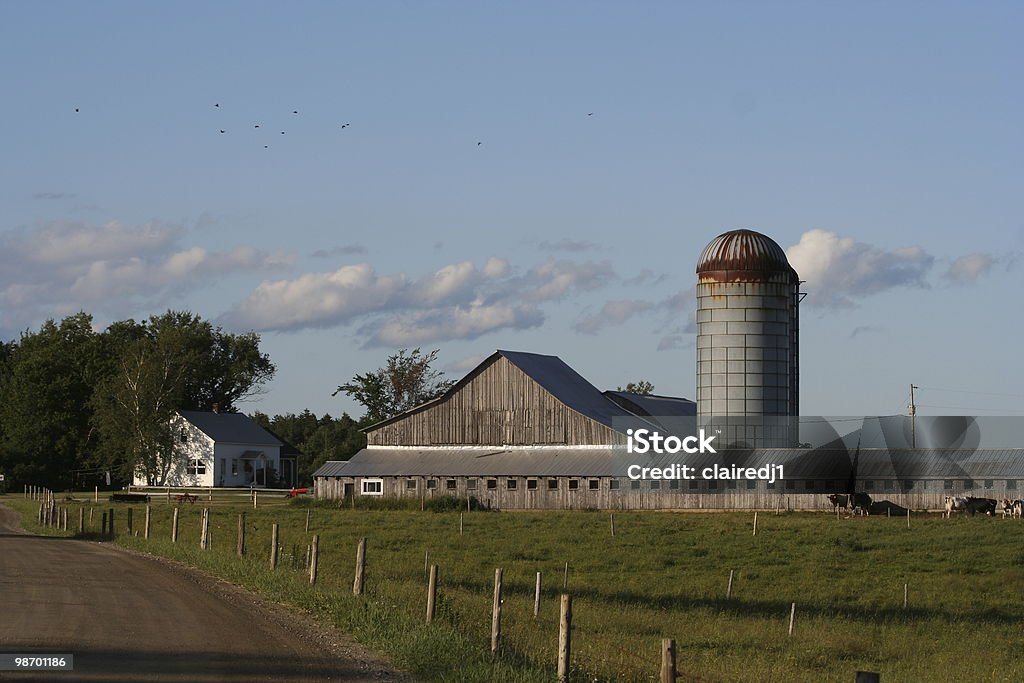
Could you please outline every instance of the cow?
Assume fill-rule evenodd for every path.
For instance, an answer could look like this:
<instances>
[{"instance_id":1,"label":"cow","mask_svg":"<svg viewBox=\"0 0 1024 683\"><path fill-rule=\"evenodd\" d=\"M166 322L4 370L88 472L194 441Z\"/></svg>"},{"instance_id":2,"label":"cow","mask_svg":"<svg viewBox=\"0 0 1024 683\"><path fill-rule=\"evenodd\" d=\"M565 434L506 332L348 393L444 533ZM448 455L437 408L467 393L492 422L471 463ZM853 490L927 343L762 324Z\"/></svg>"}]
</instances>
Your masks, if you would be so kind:
<instances>
[{"instance_id":1,"label":"cow","mask_svg":"<svg viewBox=\"0 0 1024 683\"><path fill-rule=\"evenodd\" d=\"M845 510L848 506L849 497L844 494L831 494L826 497L832 505L835 511L841 508Z\"/></svg>"},{"instance_id":2,"label":"cow","mask_svg":"<svg viewBox=\"0 0 1024 683\"><path fill-rule=\"evenodd\" d=\"M1015 518L1021 518L1024 513L1024 500L1019 499L1012 501L1011 514Z\"/></svg>"},{"instance_id":3,"label":"cow","mask_svg":"<svg viewBox=\"0 0 1024 683\"><path fill-rule=\"evenodd\" d=\"M946 517L949 518L953 512L965 512L968 498L962 497L945 496L945 509Z\"/></svg>"},{"instance_id":4,"label":"cow","mask_svg":"<svg viewBox=\"0 0 1024 683\"><path fill-rule=\"evenodd\" d=\"M852 510L853 514L857 514L858 509L865 515L869 515L872 502L872 500L869 494L862 492L857 492L850 495L850 507Z\"/></svg>"},{"instance_id":5,"label":"cow","mask_svg":"<svg viewBox=\"0 0 1024 683\"><path fill-rule=\"evenodd\" d=\"M991 516L995 514L996 510L997 501L993 499L969 497L965 499L964 511L974 516L978 512Z\"/></svg>"},{"instance_id":6,"label":"cow","mask_svg":"<svg viewBox=\"0 0 1024 683\"><path fill-rule=\"evenodd\" d=\"M1008 516L1016 518L1020 517L1020 512L1022 505L1022 501L1019 500L1003 499L997 504L997 511L1001 513L1004 519Z\"/></svg>"}]
</instances>

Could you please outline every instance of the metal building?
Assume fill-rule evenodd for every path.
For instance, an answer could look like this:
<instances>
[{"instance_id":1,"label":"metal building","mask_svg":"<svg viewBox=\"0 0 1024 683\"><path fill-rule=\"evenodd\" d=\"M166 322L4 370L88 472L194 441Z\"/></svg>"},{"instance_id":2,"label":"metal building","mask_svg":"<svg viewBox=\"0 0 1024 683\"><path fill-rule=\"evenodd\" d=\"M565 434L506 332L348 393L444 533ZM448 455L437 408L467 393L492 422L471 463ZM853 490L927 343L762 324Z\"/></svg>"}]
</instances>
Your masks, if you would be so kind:
<instances>
[{"instance_id":1,"label":"metal building","mask_svg":"<svg viewBox=\"0 0 1024 683\"><path fill-rule=\"evenodd\" d=\"M741 228L721 234L707 245L697 262L697 410L703 424L721 429L722 441L740 447L791 447L796 445L797 431L796 420L785 419L799 415L798 311L800 296L798 275L789 263L784 251L774 240L758 232Z\"/></svg>"}]
</instances>

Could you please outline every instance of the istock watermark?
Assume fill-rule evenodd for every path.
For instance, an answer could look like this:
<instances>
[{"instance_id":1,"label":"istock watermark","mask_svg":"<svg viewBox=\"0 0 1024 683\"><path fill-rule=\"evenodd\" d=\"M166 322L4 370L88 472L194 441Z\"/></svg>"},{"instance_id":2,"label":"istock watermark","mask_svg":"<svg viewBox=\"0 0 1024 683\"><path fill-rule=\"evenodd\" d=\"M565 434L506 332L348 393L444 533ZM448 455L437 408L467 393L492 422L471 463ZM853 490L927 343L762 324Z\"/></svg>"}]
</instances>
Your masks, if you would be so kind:
<instances>
[{"instance_id":1,"label":"istock watermark","mask_svg":"<svg viewBox=\"0 0 1024 683\"><path fill-rule=\"evenodd\" d=\"M712 445L716 435L706 436L705 429L701 428L698 436L688 436L683 438L673 435L663 437L659 432L646 429L627 429L627 452L639 454L653 453L660 454L675 454L682 452L689 454L704 453L718 453Z\"/></svg>"}]
</instances>

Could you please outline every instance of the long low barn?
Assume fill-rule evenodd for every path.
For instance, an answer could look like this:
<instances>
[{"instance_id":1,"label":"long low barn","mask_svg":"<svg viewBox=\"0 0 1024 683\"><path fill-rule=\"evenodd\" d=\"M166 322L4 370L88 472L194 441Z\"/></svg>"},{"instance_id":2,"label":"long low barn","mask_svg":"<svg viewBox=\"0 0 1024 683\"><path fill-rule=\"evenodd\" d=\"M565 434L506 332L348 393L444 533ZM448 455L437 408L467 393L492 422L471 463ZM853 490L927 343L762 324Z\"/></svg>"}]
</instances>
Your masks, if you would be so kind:
<instances>
[{"instance_id":1,"label":"long low barn","mask_svg":"<svg viewBox=\"0 0 1024 683\"><path fill-rule=\"evenodd\" d=\"M329 461L314 474L316 495L320 498L375 496L424 498L445 495L474 498L496 509L818 509L830 506L826 494L855 490L903 508L941 509L946 495L1019 498L1018 484L1024 485L1024 449L973 449L841 448L841 438L822 448L735 449L713 455L665 455L652 458L626 454L625 444L630 428L666 429L673 420L694 420L695 403L681 398L600 391L555 356L498 350L437 399L365 429L368 445L348 461ZM754 468L781 464L785 477L777 482L741 479L706 480L699 477L702 468L729 463ZM698 479L634 480L627 476L630 464L661 468L674 464L696 467Z\"/></svg>"},{"instance_id":2,"label":"long low barn","mask_svg":"<svg viewBox=\"0 0 1024 683\"><path fill-rule=\"evenodd\" d=\"M864 449L857 453L857 472L853 474L853 453L839 450L769 449L722 454L725 462L741 463L745 467L782 466L785 477L773 484L759 479L701 479L700 470L723 462L723 458L667 457L644 464L661 468L674 462L695 467L698 479L632 479L626 476L623 452L613 449L512 449L508 450L383 448L363 450L348 461L328 462L315 474L317 498L339 498L355 496L428 497L451 495L463 498L469 496L494 509L776 509L830 509L827 494L847 492L852 474L855 488L899 508L942 509L946 495L1015 499L1024 496L1024 450L922 449Z\"/></svg>"}]
</instances>

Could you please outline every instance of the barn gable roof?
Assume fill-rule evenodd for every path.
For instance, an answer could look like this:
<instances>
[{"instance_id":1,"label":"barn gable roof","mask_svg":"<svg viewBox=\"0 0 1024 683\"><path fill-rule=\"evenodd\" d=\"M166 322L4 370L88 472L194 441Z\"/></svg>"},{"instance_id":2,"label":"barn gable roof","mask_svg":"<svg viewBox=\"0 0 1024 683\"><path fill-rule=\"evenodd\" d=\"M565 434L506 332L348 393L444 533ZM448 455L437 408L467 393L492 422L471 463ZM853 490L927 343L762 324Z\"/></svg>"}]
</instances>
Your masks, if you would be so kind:
<instances>
[{"instance_id":1,"label":"barn gable roof","mask_svg":"<svg viewBox=\"0 0 1024 683\"><path fill-rule=\"evenodd\" d=\"M483 370L499 358L504 357L559 401L577 412L617 431L623 432L628 428L652 427L653 425L610 399L557 356L499 349L452 386L448 391L436 398L390 418L364 428L362 432L370 432L444 401L459 391Z\"/></svg>"},{"instance_id":2,"label":"barn gable roof","mask_svg":"<svg viewBox=\"0 0 1024 683\"><path fill-rule=\"evenodd\" d=\"M246 415L238 413L226 413L182 410L178 413L186 420L216 442L259 445L264 446L282 446L281 441L274 437Z\"/></svg>"}]
</instances>

